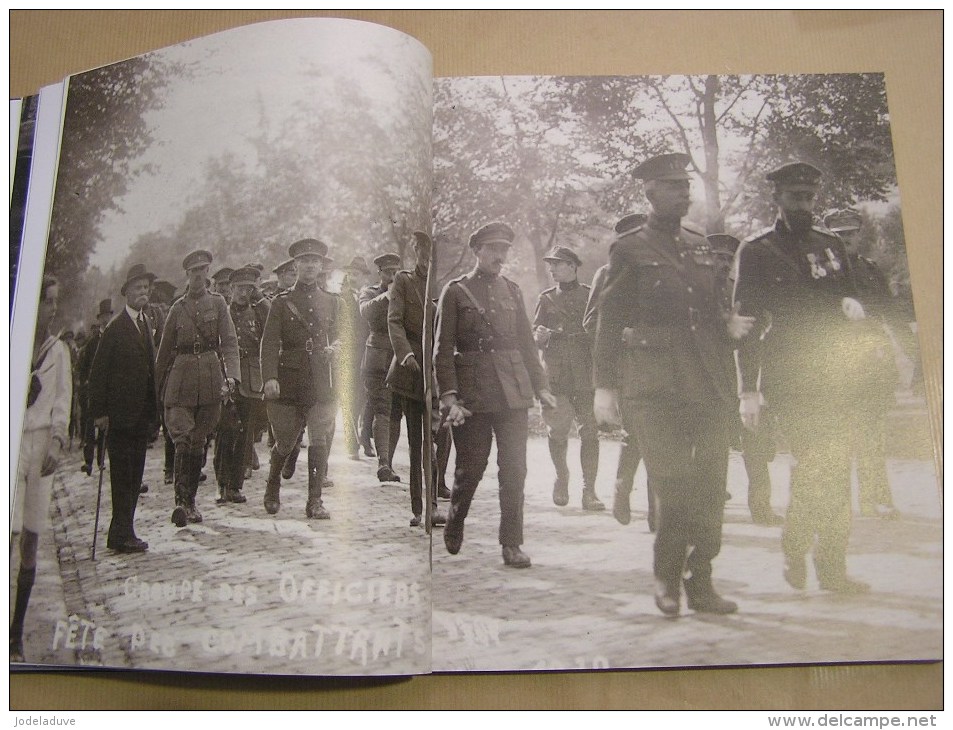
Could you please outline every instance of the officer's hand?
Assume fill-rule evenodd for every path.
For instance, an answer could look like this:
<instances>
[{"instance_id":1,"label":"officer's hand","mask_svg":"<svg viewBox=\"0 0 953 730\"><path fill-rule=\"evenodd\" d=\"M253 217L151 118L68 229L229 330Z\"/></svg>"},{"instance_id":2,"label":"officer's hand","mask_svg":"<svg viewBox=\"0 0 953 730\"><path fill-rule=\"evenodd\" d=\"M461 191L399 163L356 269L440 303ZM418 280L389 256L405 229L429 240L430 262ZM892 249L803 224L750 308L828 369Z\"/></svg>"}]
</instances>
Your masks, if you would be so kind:
<instances>
[{"instance_id":1,"label":"officer's hand","mask_svg":"<svg viewBox=\"0 0 953 730\"><path fill-rule=\"evenodd\" d=\"M743 426L749 430L756 430L760 424L760 413L763 401L761 393L757 392L743 392L740 397L739 411Z\"/></svg>"},{"instance_id":2,"label":"officer's hand","mask_svg":"<svg viewBox=\"0 0 953 730\"><path fill-rule=\"evenodd\" d=\"M263 392L265 400L277 400L280 396L280 389L278 379L270 379L265 382Z\"/></svg>"},{"instance_id":3,"label":"officer's hand","mask_svg":"<svg viewBox=\"0 0 953 730\"><path fill-rule=\"evenodd\" d=\"M342 347L340 340L335 340L334 342L329 344L323 348L323 352L324 352L327 358L331 359L338 355Z\"/></svg>"},{"instance_id":4,"label":"officer's hand","mask_svg":"<svg viewBox=\"0 0 953 730\"><path fill-rule=\"evenodd\" d=\"M109 416L102 416L95 419L94 424L95 429L97 429L101 432L105 432L108 428L109 424Z\"/></svg>"},{"instance_id":5,"label":"officer's hand","mask_svg":"<svg viewBox=\"0 0 953 730\"><path fill-rule=\"evenodd\" d=\"M221 389L221 397L224 399L228 398L232 393L234 389L235 382L234 378L226 377Z\"/></svg>"},{"instance_id":6,"label":"officer's hand","mask_svg":"<svg viewBox=\"0 0 953 730\"><path fill-rule=\"evenodd\" d=\"M844 297L841 302L842 311L849 321L860 321L865 319L865 313L862 303L851 297Z\"/></svg>"},{"instance_id":7,"label":"officer's hand","mask_svg":"<svg viewBox=\"0 0 953 730\"><path fill-rule=\"evenodd\" d=\"M541 325L538 325L534 331L534 339L538 347L545 348L549 343L552 333L551 329Z\"/></svg>"},{"instance_id":8,"label":"officer's hand","mask_svg":"<svg viewBox=\"0 0 953 730\"><path fill-rule=\"evenodd\" d=\"M452 426L458 426L463 425L466 419L472 415L472 412L467 409L461 404L458 402L454 402L450 407L447 416L447 422Z\"/></svg>"},{"instance_id":9,"label":"officer's hand","mask_svg":"<svg viewBox=\"0 0 953 730\"><path fill-rule=\"evenodd\" d=\"M555 408L557 404L555 396L547 389L542 389L539 394L539 400L544 408Z\"/></svg>"},{"instance_id":10,"label":"officer's hand","mask_svg":"<svg viewBox=\"0 0 953 730\"><path fill-rule=\"evenodd\" d=\"M619 411L617 397L615 391L605 388L597 388L595 392L593 411L597 424L609 425L615 427L621 427L621 419Z\"/></svg>"},{"instance_id":11,"label":"officer's hand","mask_svg":"<svg viewBox=\"0 0 953 730\"><path fill-rule=\"evenodd\" d=\"M421 371L420 365L418 364L414 355L410 354L406 359L403 364L403 366L411 370L415 374L419 374Z\"/></svg>"},{"instance_id":12,"label":"officer's hand","mask_svg":"<svg viewBox=\"0 0 953 730\"><path fill-rule=\"evenodd\" d=\"M755 317L739 315L741 303L739 300L733 306L726 322L729 336L733 339L740 339L748 335L752 329L755 323Z\"/></svg>"}]
</instances>

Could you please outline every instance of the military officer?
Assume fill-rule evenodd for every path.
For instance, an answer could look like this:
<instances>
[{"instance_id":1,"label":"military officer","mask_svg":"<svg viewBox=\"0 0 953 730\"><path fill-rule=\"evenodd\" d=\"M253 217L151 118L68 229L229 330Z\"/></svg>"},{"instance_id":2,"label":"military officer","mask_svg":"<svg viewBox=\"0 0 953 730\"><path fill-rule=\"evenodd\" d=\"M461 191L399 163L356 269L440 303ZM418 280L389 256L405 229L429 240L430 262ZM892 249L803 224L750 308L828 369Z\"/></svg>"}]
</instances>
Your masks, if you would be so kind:
<instances>
[{"instance_id":1,"label":"military officer","mask_svg":"<svg viewBox=\"0 0 953 730\"><path fill-rule=\"evenodd\" d=\"M277 276L277 293L281 293L287 291L293 287L296 281L296 266L294 258L289 258L276 266L272 271Z\"/></svg>"},{"instance_id":2,"label":"military officer","mask_svg":"<svg viewBox=\"0 0 953 730\"><path fill-rule=\"evenodd\" d=\"M892 342L885 327L895 334L899 343L904 344L911 332L901 307L891 292L885 276L875 261L859 254L861 215L856 210L842 210L825 216L824 225L843 239L854 274L859 298L868 314L867 329L874 355L866 379L869 389L866 397L857 402L851 412L851 447L856 456L861 516L898 519L900 514L893 503L886 467L886 414L896 401L895 393L899 380ZM916 352L908 346L903 348L908 357Z\"/></svg>"},{"instance_id":3,"label":"military officer","mask_svg":"<svg viewBox=\"0 0 953 730\"><path fill-rule=\"evenodd\" d=\"M748 428L758 428L764 400L775 413L796 461L791 477L790 499L782 535L785 580L796 589L806 588L806 555L813 550L817 578L822 589L846 593L866 592L868 585L846 576L846 553L850 529L849 414L861 394L855 386L869 366L868 354L862 349L864 309L859 301L850 263L842 241L827 229L815 225L812 213L822 172L806 162L791 162L767 174L780 213L774 225L748 238L736 252L734 305L757 320L756 328L738 350L742 418Z\"/></svg>"},{"instance_id":4,"label":"military officer","mask_svg":"<svg viewBox=\"0 0 953 730\"><path fill-rule=\"evenodd\" d=\"M394 354L385 381L393 396L391 407L391 423L389 435L391 455L399 433L401 415L406 419L408 444L410 453L410 491L412 514L410 525L415 527L421 524L423 509L423 459L433 457L423 452L423 429L430 428L431 404L425 401L424 377L431 377L431 371L423 360L423 337L427 296L427 277L432 249L432 241L426 232L414 231L412 245L416 262L414 270L398 271L395 276L388 306L388 331ZM432 525L443 524L445 517L439 513L433 500Z\"/></svg>"},{"instance_id":5,"label":"military officer","mask_svg":"<svg viewBox=\"0 0 953 730\"><path fill-rule=\"evenodd\" d=\"M266 299L254 304L250 301L258 278L257 270L248 267L233 271L229 279L231 294L230 314L237 333L240 364L240 378L237 391L231 394L230 407L234 408L234 419L223 419L216 441L216 470L223 493L222 502L245 503L247 498L242 494L247 465L251 461L250 454L254 447L254 438L259 426L266 420L262 396L263 386L260 361L260 346L269 307Z\"/></svg>"},{"instance_id":6,"label":"military officer","mask_svg":"<svg viewBox=\"0 0 953 730\"><path fill-rule=\"evenodd\" d=\"M175 508L171 520L179 527L203 521L195 503L207 439L219 421L223 397L233 390L239 377L240 367L236 332L223 296L207 292L207 272L213 256L206 250L196 250L187 255L182 264L188 277L188 292L171 306L156 358L156 372L159 378L159 390L164 408L164 423L175 446L174 467Z\"/></svg>"},{"instance_id":7,"label":"military officer","mask_svg":"<svg viewBox=\"0 0 953 730\"><path fill-rule=\"evenodd\" d=\"M599 422L619 422L618 398L630 401L636 435L658 503L654 554L655 602L661 612L672 617L680 612L682 584L692 611L725 614L737 611L737 604L721 597L711 584L712 562L720 550L730 431L736 418L737 396L732 355L732 336L741 336L753 323L720 307L716 260L703 234L681 224L690 204L689 155L674 153L653 157L637 167L633 175L642 180L651 212L645 225L618 238L611 247L606 284L597 327L595 359L595 412Z\"/></svg>"},{"instance_id":8,"label":"military officer","mask_svg":"<svg viewBox=\"0 0 953 730\"><path fill-rule=\"evenodd\" d=\"M775 437L768 418L763 418L759 429L751 430L744 428L739 419L736 431L737 435L732 444L740 448L748 480L747 502L753 523L768 526L776 526L783 523L783 518L773 511L771 504L771 486L769 464L776 455ZM729 234L722 233L706 236L719 263L719 284L723 291L719 295L726 312L731 307L732 287L731 268L740 240Z\"/></svg>"},{"instance_id":9,"label":"military officer","mask_svg":"<svg viewBox=\"0 0 953 730\"><path fill-rule=\"evenodd\" d=\"M230 290L229 279L234 270L232 267L222 267L212 275L212 285L209 290L219 294L225 298L226 302L230 301Z\"/></svg>"},{"instance_id":10,"label":"military officer","mask_svg":"<svg viewBox=\"0 0 953 730\"><path fill-rule=\"evenodd\" d=\"M499 540L505 565L516 568L529 568L532 560L520 549L523 542L523 509L528 429L528 407L532 406L534 392L546 408L557 405L539 358L519 287L500 273L516 234L507 224L493 221L471 234L468 244L478 260L473 272L447 283L440 297L434 359L441 406L452 429L457 451L455 472L444 539L448 552L455 555L462 547L464 524L475 490L485 471L494 434L498 451L500 516Z\"/></svg>"},{"instance_id":11,"label":"military officer","mask_svg":"<svg viewBox=\"0 0 953 730\"><path fill-rule=\"evenodd\" d=\"M305 426L308 432L308 494L305 516L316 519L329 519L330 515L322 501L322 483L327 471L328 447L337 409L336 388L332 374L334 361L341 349L338 333L340 299L318 287L319 276L324 266L332 261L327 255L327 245L317 239L307 238L292 243L288 252L296 267L296 282L291 289L276 296L271 305L261 342L261 364L267 413L275 437L264 498L265 509L270 514L276 514L280 507L280 481L283 464L298 442Z\"/></svg>"},{"instance_id":12,"label":"military officer","mask_svg":"<svg viewBox=\"0 0 953 730\"><path fill-rule=\"evenodd\" d=\"M392 395L384 382L393 356L393 350L389 334L387 316L393 279L400 266L401 260L397 253L387 253L374 258L373 263L377 266L380 278L377 284L366 287L361 291L359 299L360 312L369 330L362 362L362 375L367 401L372 411L372 434L378 462L377 478L382 482L401 481L392 468L393 451L389 443L390 416Z\"/></svg>"},{"instance_id":13,"label":"military officer","mask_svg":"<svg viewBox=\"0 0 953 730\"><path fill-rule=\"evenodd\" d=\"M556 285L539 293L533 321L534 338L542 354L542 360L557 403L555 409L544 408L542 414L549 431L549 450L556 472L553 494L553 502L560 507L568 504L569 470L567 464L568 434L574 419L578 424L580 443L580 460L583 479L582 506L584 510L604 510L604 504L596 497L595 488L599 458L599 438L592 407L592 338L583 328L583 320L590 289L578 281L577 271L583 262L571 248L556 245L543 258Z\"/></svg>"},{"instance_id":14,"label":"military officer","mask_svg":"<svg viewBox=\"0 0 953 730\"><path fill-rule=\"evenodd\" d=\"M620 524L627 525L631 520L630 497L641 456L639 450L630 410L623 408L620 414L624 430L616 474L613 507L613 515ZM605 264L598 269L593 278L590 292L583 320L583 328L594 337L598 319L598 308L604 289L609 264ZM627 214L614 225L615 236L622 236L642 226L649 217L643 213ZM650 483L647 483L647 519L650 531L655 532L655 502Z\"/></svg>"},{"instance_id":15,"label":"military officer","mask_svg":"<svg viewBox=\"0 0 953 730\"><path fill-rule=\"evenodd\" d=\"M76 370L78 389L78 395L81 411L81 429L83 440L83 452L84 462L80 470L91 476L94 456L97 446L101 453L105 445L103 432L96 434L94 422L90 415L88 398L89 392L89 379L93 361L101 339L101 334L113 315L111 299L103 299L99 304L97 315L97 326L92 328L89 338L85 342L77 360Z\"/></svg>"}]
</instances>

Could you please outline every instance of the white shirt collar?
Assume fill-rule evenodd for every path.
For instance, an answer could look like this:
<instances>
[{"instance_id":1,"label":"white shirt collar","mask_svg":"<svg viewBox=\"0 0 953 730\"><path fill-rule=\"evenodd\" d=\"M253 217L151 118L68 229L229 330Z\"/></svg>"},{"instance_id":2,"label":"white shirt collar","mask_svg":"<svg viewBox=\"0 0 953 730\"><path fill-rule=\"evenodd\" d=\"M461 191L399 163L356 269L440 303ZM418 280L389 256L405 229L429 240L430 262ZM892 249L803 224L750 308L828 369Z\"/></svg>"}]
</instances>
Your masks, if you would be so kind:
<instances>
[{"instance_id":1,"label":"white shirt collar","mask_svg":"<svg viewBox=\"0 0 953 730\"><path fill-rule=\"evenodd\" d=\"M128 315L132 320L133 322L137 322L140 314L140 312L132 308L126 303L125 308Z\"/></svg>"}]
</instances>

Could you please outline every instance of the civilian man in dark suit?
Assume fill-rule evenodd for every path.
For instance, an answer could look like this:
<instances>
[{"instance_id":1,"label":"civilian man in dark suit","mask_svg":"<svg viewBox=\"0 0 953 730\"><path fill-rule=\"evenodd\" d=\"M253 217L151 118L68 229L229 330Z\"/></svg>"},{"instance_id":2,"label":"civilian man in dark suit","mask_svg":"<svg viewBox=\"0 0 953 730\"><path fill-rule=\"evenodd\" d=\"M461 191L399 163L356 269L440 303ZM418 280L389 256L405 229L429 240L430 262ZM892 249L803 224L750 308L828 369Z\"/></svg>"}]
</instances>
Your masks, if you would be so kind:
<instances>
[{"instance_id":1,"label":"civilian man in dark suit","mask_svg":"<svg viewBox=\"0 0 953 730\"><path fill-rule=\"evenodd\" d=\"M112 516L107 539L107 548L123 553L146 552L148 544L136 536L133 522L142 479L148 438L153 433L158 416L155 380L155 353L151 323L143 311L149 300L150 286L155 277L141 264L135 264L129 271L121 292L126 302L122 311L110 321L103 333L91 369L89 383L89 407L97 429L106 432L106 447L109 458L112 502Z\"/></svg>"}]
</instances>

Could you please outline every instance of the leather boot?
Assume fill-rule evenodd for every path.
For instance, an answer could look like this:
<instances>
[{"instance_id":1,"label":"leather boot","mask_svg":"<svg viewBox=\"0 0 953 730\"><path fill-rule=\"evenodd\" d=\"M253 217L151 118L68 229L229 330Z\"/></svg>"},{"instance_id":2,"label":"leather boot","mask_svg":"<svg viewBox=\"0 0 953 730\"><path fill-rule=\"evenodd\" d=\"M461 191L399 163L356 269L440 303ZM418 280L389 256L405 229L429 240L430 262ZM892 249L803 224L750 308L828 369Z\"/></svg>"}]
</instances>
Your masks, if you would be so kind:
<instances>
[{"instance_id":1,"label":"leather boot","mask_svg":"<svg viewBox=\"0 0 953 730\"><path fill-rule=\"evenodd\" d=\"M269 474L266 483L264 497L264 506L267 513L273 515L279 511L280 505L279 493L281 482L282 469L285 462L278 453L276 447L272 447L270 454Z\"/></svg>"},{"instance_id":2,"label":"leather boot","mask_svg":"<svg viewBox=\"0 0 953 730\"><path fill-rule=\"evenodd\" d=\"M205 456L202 449L191 453L191 463L189 487L190 488L188 504L186 508L187 512L187 522L195 524L203 522L203 517L196 507L196 500L202 467L205 460Z\"/></svg>"},{"instance_id":3,"label":"leather boot","mask_svg":"<svg viewBox=\"0 0 953 730\"><path fill-rule=\"evenodd\" d=\"M551 456L556 472L553 491L553 502L558 506L564 506L568 504L569 500L568 490L569 472L566 460L567 447L568 447L567 441L549 438L549 448Z\"/></svg>"},{"instance_id":4,"label":"leather boot","mask_svg":"<svg viewBox=\"0 0 953 730\"><path fill-rule=\"evenodd\" d=\"M378 467L391 467L388 460L389 448L389 442L388 440L390 427L389 420L378 414L373 420L372 429L373 442L378 460Z\"/></svg>"},{"instance_id":5,"label":"leather boot","mask_svg":"<svg viewBox=\"0 0 953 730\"><path fill-rule=\"evenodd\" d=\"M655 585L655 602L658 609L667 616L671 617L678 616L680 612L680 606L681 592L678 583L661 579L656 576Z\"/></svg>"},{"instance_id":6,"label":"leather boot","mask_svg":"<svg viewBox=\"0 0 953 730\"><path fill-rule=\"evenodd\" d=\"M191 459L191 453L187 446L179 444L175 448L173 467L174 493L175 507L170 520L178 527L184 527L187 523L187 508L191 491L189 484Z\"/></svg>"},{"instance_id":7,"label":"leather boot","mask_svg":"<svg viewBox=\"0 0 953 730\"><path fill-rule=\"evenodd\" d=\"M617 479L615 483L615 491L613 503L613 516L621 525L628 525L631 520L630 500L631 486L623 479Z\"/></svg>"},{"instance_id":8,"label":"leather boot","mask_svg":"<svg viewBox=\"0 0 953 730\"><path fill-rule=\"evenodd\" d=\"M330 519L330 514L323 506L321 497L323 476L327 463L327 453L321 448L311 444L308 448L308 496L306 508L306 517L310 519Z\"/></svg>"},{"instance_id":9,"label":"leather boot","mask_svg":"<svg viewBox=\"0 0 953 730\"><path fill-rule=\"evenodd\" d=\"M595 485L598 471L599 453L599 443L598 438L588 438L581 441L580 459L584 485L582 500L583 509L589 511L600 511L605 510L605 506L597 497L595 493Z\"/></svg>"},{"instance_id":10,"label":"leather boot","mask_svg":"<svg viewBox=\"0 0 953 730\"><path fill-rule=\"evenodd\" d=\"M301 448L301 440L299 439L291 451L284 460L280 475L285 480L291 479L294 475L297 461Z\"/></svg>"},{"instance_id":11,"label":"leather boot","mask_svg":"<svg viewBox=\"0 0 953 730\"><path fill-rule=\"evenodd\" d=\"M709 576L695 576L684 579L684 584L688 606L691 610L702 613L709 613L719 615L724 615L735 613L738 609L737 603L723 598L715 591Z\"/></svg>"},{"instance_id":12,"label":"leather boot","mask_svg":"<svg viewBox=\"0 0 953 730\"><path fill-rule=\"evenodd\" d=\"M846 571L846 558L840 556L823 561L815 556L815 568L820 588L827 591L845 594L858 594L867 593L870 589L869 584L848 577Z\"/></svg>"}]
</instances>

